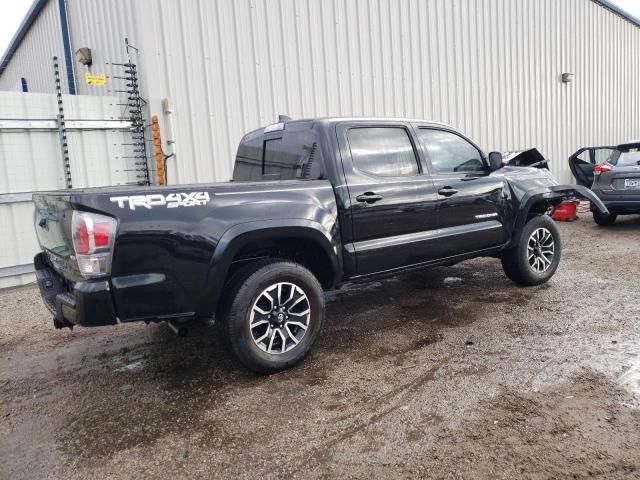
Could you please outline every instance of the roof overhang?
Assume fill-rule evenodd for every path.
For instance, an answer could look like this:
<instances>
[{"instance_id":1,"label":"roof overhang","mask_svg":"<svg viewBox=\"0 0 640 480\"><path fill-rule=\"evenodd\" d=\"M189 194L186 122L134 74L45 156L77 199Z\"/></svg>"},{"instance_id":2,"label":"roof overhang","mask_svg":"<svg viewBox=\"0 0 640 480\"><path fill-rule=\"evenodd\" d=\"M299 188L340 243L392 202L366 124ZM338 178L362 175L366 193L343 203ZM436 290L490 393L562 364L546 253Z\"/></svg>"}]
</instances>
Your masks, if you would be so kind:
<instances>
[{"instance_id":1,"label":"roof overhang","mask_svg":"<svg viewBox=\"0 0 640 480\"><path fill-rule=\"evenodd\" d=\"M608 0L592 0L596 3L611 11L627 20L636 26L640 28L640 19L632 15L619 7Z\"/></svg>"},{"instance_id":2,"label":"roof overhang","mask_svg":"<svg viewBox=\"0 0 640 480\"><path fill-rule=\"evenodd\" d=\"M18 48L21 42L26 35L39 14L49 0L34 0L34 1L20 25L18 29L12 38L6 51L5 51L0 59L0 75L3 73L12 57Z\"/></svg>"},{"instance_id":3,"label":"roof overhang","mask_svg":"<svg viewBox=\"0 0 640 480\"><path fill-rule=\"evenodd\" d=\"M11 40L7 49L0 59L0 75L3 73L12 57L37 17L40 12L49 0L34 0L34 1L14 36ZM627 20L636 26L640 28L640 19L626 12L608 0L592 0L596 3L611 11Z\"/></svg>"}]
</instances>

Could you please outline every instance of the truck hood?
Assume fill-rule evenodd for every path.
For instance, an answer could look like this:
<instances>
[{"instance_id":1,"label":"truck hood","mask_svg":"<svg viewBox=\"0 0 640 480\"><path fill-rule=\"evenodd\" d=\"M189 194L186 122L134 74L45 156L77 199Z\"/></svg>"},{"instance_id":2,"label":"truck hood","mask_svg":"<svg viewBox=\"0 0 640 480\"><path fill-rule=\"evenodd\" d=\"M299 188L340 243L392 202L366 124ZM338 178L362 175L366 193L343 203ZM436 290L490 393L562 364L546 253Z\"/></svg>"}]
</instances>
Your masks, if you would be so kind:
<instances>
[{"instance_id":1,"label":"truck hood","mask_svg":"<svg viewBox=\"0 0 640 480\"><path fill-rule=\"evenodd\" d=\"M492 173L491 175L496 175L503 176L511 185L522 185L526 188L541 187L547 187L554 186L559 184L548 169L535 167L523 166L513 166L507 165Z\"/></svg>"},{"instance_id":2,"label":"truck hood","mask_svg":"<svg viewBox=\"0 0 640 480\"><path fill-rule=\"evenodd\" d=\"M535 148L525 150L510 152L502 152L503 160L503 165L516 166L528 166L543 169L549 169L549 161Z\"/></svg>"}]
</instances>

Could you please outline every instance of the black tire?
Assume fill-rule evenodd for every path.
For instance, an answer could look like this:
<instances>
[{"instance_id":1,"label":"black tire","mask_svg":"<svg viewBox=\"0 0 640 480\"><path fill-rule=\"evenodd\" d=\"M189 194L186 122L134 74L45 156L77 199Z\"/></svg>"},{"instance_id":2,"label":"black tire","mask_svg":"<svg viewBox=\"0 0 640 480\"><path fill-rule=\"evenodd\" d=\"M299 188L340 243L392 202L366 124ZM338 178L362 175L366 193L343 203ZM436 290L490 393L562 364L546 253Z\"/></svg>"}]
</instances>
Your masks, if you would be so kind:
<instances>
[{"instance_id":1,"label":"black tire","mask_svg":"<svg viewBox=\"0 0 640 480\"><path fill-rule=\"evenodd\" d=\"M605 214L596 209L593 212L593 216L595 223L601 226L608 226L612 225L616 221L617 215L613 214Z\"/></svg>"},{"instance_id":2,"label":"black tire","mask_svg":"<svg viewBox=\"0 0 640 480\"><path fill-rule=\"evenodd\" d=\"M292 366L301 361L310 351L321 331L324 322L325 310L323 289L315 276L307 269L301 265L290 261L280 260L254 262L236 272L225 288L224 298L216 316L221 322L221 329L227 343L234 354L244 366L260 374L274 373ZM286 285L294 285L300 289L306 297L293 308L285 312L287 320L281 320L280 334L273 333L273 353L269 353L270 346L265 344L267 340L257 344L253 336L259 337L264 333L274 331L270 323L251 329L251 314L258 301L263 302L266 297L259 300L265 290L280 283L286 283L283 287L283 297L288 297L293 290ZM293 315L300 315L300 308L303 312L306 304L310 312L302 318ZM254 323L267 321L265 316L256 312L257 319ZM308 325L306 329L290 324L288 320ZM277 322L278 315L272 314L273 319L268 322ZM267 292L272 298L277 290ZM280 347L284 348L285 352L274 352ZM302 295L289 302L289 307ZM260 303L258 308L264 309L264 305ZM290 336L291 331L298 331ZM299 340L294 343L295 336ZM299 295L297 290L294 295Z\"/></svg>"},{"instance_id":3,"label":"black tire","mask_svg":"<svg viewBox=\"0 0 640 480\"><path fill-rule=\"evenodd\" d=\"M501 256L502 267L507 277L518 285L529 286L538 285L546 282L553 276L557 269L560 261L562 248L560 234L555 222L548 215L541 215L532 218L526 223L515 246L505 251ZM546 247L541 251L539 246L536 247L536 239L532 242L534 252L529 251L532 234L543 231L550 233L553 244L553 255L549 255L549 244L545 243ZM530 253L534 253L531 259L533 266L530 261ZM536 255L541 252L545 255L543 256ZM543 266L545 270L539 271ZM538 259L538 263L534 262Z\"/></svg>"}]
</instances>

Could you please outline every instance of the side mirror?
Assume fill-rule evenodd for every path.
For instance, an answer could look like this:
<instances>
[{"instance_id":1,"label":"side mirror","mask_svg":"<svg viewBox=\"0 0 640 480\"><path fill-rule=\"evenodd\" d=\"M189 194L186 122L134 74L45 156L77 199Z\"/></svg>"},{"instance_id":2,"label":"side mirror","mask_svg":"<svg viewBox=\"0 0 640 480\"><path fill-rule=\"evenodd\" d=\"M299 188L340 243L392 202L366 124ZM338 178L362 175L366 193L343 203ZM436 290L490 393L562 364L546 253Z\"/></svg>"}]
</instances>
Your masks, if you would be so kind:
<instances>
[{"instance_id":1,"label":"side mirror","mask_svg":"<svg viewBox=\"0 0 640 480\"><path fill-rule=\"evenodd\" d=\"M489 166L491 172L495 171L503 167L503 157L501 153L499 152L490 152L488 156Z\"/></svg>"}]
</instances>

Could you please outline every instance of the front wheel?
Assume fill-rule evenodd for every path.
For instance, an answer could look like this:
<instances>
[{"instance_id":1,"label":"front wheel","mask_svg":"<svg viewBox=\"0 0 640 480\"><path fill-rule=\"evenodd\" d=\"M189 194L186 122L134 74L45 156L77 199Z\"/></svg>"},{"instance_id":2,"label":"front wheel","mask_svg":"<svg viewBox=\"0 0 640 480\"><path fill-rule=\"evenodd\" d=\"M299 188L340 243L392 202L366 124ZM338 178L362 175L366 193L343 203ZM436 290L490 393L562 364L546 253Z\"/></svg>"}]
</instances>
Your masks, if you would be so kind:
<instances>
[{"instance_id":1,"label":"front wheel","mask_svg":"<svg viewBox=\"0 0 640 480\"><path fill-rule=\"evenodd\" d=\"M603 226L610 226L616 221L617 215L613 214L608 214L602 213L598 210L596 208L593 212L593 216L594 220L598 225Z\"/></svg>"},{"instance_id":2,"label":"front wheel","mask_svg":"<svg viewBox=\"0 0 640 480\"><path fill-rule=\"evenodd\" d=\"M309 352L319 335L324 321L324 297L322 288L315 276L303 266L293 262L276 260L249 265L236 273L226 288L224 301L219 312L223 326L223 332L233 352L244 365L257 373L272 373L289 367L301 361Z\"/></svg>"},{"instance_id":3,"label":"front wheel","mask_svg":"<svg viewBox=\"0 0 640 480\"><path fill-rule=\"evenodd\" d=\"M561 255L561 241L559 231L555 223L549 216L543 215L531 218L525 225L518 241L514 247L507 250L500 256L504 272L511 280L520 285L530 286L537 285L547 282L554 274L558 267Z\"/></svg>"}]
</instances>

